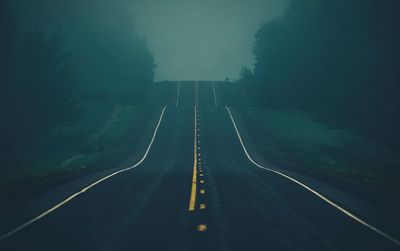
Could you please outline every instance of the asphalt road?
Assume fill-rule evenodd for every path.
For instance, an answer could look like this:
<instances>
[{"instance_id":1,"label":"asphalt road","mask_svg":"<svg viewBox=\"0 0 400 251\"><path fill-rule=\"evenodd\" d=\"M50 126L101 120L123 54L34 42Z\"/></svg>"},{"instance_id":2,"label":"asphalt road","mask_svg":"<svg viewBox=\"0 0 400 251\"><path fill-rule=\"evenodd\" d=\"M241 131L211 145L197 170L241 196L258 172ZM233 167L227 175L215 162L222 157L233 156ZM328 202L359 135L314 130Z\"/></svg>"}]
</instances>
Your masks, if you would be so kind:
<instances>
[{"instance_id":1,"label":"asphalt road","mask_svg":"<svg viewBox=\"0 0 400 251\"><path fill-rule=\"evenodd\" d=\"M309 186L369 224L379 229L371 229L322 199L300 185L280 175L257 167L246 155L232 121L235 117L238 129L250 155L262 165L266 165L268 156L256 156L256 146L251 144L245 126L240 120L240 114L235 108L231 109L232 119L224 106L233 105L238 101L231 92L238 91L228 83L193 82L165 83L152 97L159 105L166 106L165 111L158 109L149 129L149 133L144 133L141 155L133 157L120 168L134 167L111 176L99 183L94 182L121 169L113 169L109 172L96 175L68 186L68 192L49 192L56 203L44 206L49 208L58 204L71 195L94 183L91 187L42 217L27 225L0 241L0 250L399 250L400 246L387 236L380 221L354 206L355 213L346 207L353 209L352 197L336 196L339 192L301 175L281 171ZM15 220L15 228L31 219L26 214ZM391 216L382 216L387 221ZM132 166L142 159L140 164Z\"/></svg>"}]
</instances>

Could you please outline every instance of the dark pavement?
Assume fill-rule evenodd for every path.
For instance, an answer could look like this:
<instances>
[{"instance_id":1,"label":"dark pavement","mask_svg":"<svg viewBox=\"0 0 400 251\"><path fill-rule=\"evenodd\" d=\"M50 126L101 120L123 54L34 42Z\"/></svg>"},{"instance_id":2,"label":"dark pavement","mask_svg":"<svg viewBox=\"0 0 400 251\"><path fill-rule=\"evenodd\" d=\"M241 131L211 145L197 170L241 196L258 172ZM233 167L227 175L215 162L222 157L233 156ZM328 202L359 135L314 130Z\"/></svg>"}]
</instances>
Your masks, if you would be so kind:
<instances>
[{"instance_id":1,"label":"dark pavement","mask_svg":"<svg viewBox=\"0 0 400 251\"><path fill-rule=\"evenodd\" d=\"M239 101L233 93L241 91L231 84L221 83L200 82L196 85L192 81L179 83L164 83L153 96L153 101L161 106L168 106L149 154L142 164L134 169L119 174L97 185L45 217L0 242L0 250L239 250L398 250L399 246L355 221L302 187L279 176L256 167L245 156L225 106L236 105ZM193 176L196 176L195 211L189 211L189 202L192 194ZM233 111L246 140L245 126L240 121L239 112ZM194 105L197 110L197 120Z\"/></svg>"}]
</instances>

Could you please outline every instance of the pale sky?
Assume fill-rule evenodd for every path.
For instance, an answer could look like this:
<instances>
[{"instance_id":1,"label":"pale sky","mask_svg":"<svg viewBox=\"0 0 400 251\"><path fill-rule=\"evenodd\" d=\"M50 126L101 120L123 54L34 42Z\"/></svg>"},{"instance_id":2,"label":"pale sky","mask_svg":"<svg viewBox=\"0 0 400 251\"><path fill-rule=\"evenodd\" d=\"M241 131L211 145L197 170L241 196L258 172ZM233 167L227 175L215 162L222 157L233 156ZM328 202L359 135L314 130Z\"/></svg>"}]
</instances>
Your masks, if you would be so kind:
<instances>
[{"instance_id":1,"label":"pale sky","mask_svg":"<svg viewBox=\"0 0 400 251\"><path fill-rule=\"evenodd\" d=\"M252 67L254 62L252 51L254 40L254 35L257 31L261 23L281 15L286 7L288 0L130 0L129 6L134 14L136 27L147 37L150 48L153 52L157 63L156 80L176 80L180 79L195 80L219 80L229 78L237 78L241 68L245 66Z\"/></svg>"},{"instance_id":2,"label":"pale sky","mask_svg":"<svg viewBox=\"0 0 400 251\"><path fill-rule=\"evenodd\" d=\"M98 29L110 29L126 31L125 27L117 26L130 26L130 18L134 18L133 22L136 27L147 39L150 49L153 53L157 63L156 80L223 80L227 77L233 79L237 78L243 65L252 68L254 62L252 51L255 34L262 23L282 15L289 0L117 0L113 1L105 0L67 0L63 1L41 0L47 8L47 13L56 21L64 22L71 32L72 37L80 37L79 32L85 32L85 25L79 25L94 16L103 15L98 22ZM15 0L14 4L20 7L20 16L25 18L29 24L31 12L35 12L37 1ZM129 37L129 33L120 35Z\"/></svg>"}]
</instances>

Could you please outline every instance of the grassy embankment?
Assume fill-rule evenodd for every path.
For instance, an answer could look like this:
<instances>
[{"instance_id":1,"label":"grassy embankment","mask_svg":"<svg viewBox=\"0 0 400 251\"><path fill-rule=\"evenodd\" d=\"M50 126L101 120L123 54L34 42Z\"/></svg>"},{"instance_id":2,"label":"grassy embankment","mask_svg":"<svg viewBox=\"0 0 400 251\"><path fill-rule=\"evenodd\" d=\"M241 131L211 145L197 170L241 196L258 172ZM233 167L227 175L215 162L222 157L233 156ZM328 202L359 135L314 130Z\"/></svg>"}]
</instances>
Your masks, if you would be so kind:
<instances>
[{"instance_id":1,"label":"grassy embankment","mask_svg":"<svg viewBox=\"0 0 400 251\"><path fill-rule=\"evenodd\" d=\"M44 138L28 147L18 154L18 158L12 169L3 168L3 170L12 170L0 175L0 199L8 202L3 205L3 210L14 210L29 200L47 191L88 173L116 167L132 153L142 133L151 113L151 107L135 106L115 106L112 110L105 111L103 107L89 108L91 115L70 127L59 128Z\"/></svg>"},{"instance_id":2,"label":"grassy embankment","mask_svg":"<svg viewBox=\"0 0 400 251\"><path fill-rule=\"evenodd\" d=\"M261 130L265 132L263 136L257 135L254 139L263 156L275 156L275 159L280 159L288 162L285 167L330 183L380 206L389 207L396 206L391 201L400 191L400 152L372 141L348 129L339 128L333 128L316 120L312 113L300 111L280 110L274 110L258 108L250 108L248 112L242 113L251 132Z\"/></svg>"}]
</instances>

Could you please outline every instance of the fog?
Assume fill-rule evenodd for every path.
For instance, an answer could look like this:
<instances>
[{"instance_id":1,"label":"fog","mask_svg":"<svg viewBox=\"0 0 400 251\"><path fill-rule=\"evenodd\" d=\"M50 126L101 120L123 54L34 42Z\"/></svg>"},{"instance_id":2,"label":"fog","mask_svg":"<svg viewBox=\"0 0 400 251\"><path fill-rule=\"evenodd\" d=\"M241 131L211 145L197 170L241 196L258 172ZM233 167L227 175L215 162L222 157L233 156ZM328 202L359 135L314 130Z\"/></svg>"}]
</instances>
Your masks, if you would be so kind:
<instances>
[{"instance_id":1,"label":"fog","mask_svg":"<svg viewBox=\"0 0 400 251\"><path fill-rule=\"evenodd\" d=\"M262 23L282 15L287 5L288 0L207 0L203 1L189 0L131 0L105 1L101 0L79 1L56 1L41 0L45 14L72 28L74 35L79 35L80 22L87 21L99 13L103 13L102 22L98 23L99 30L105 26L111 26L118 31L118 25L128 25L128 22L119 22L114 19L128 21L126 14L131 14L132 23L147 39L150 49L154 55L157 66L155 80L176 80L183 79L194 80L198 79L213 80L221 80L226 78L237 79L241 68L245 65L253 69L254 59L252 52L254 41L254 35ZM22 0L18 0L13 3L19 7L20 13L29 23L34 17L34 13L37 8L37 1L29 2ZM86 31L83 25L82 31Z\"/></svg>"},{"instance_id":2,"label":"fog","mask_svg":"<svg viewBox=\"0 0 400 251\"><path fill-rule=\"evenodd\" d=\"M166 248L172 250L260 250L266 247L265 235L270 237L270 250L304 249L323 250L334 248L340 250L392 250L382 242L398 245L400 204L393 200L400 195L400 80L399 61L400 55L399 0L113 0L0 0L0 201L4 202L0 208L0 250L54 250L55 246L64 250L160 250ZM364 226L349 225L349 220ZM303 226L312 226L311 232Z\"/></svg>"},{"instance_id":3,"label":"fog","mask_svg":"<svg viewBox=\"0 0 400 251\"><path fill-rule=\"evenodd\" d=\"M252 67L255 61L252 54L253 38L261 23L281 15L285 8L287 0L207 0L203 1L189 0L137 0L130 3L139 30L144 33L154 54L157 64L156 79L163 80L192 79L220 80L227 78L237 78L242 66L246 65Z\"/></svg>"}]
</instances>

